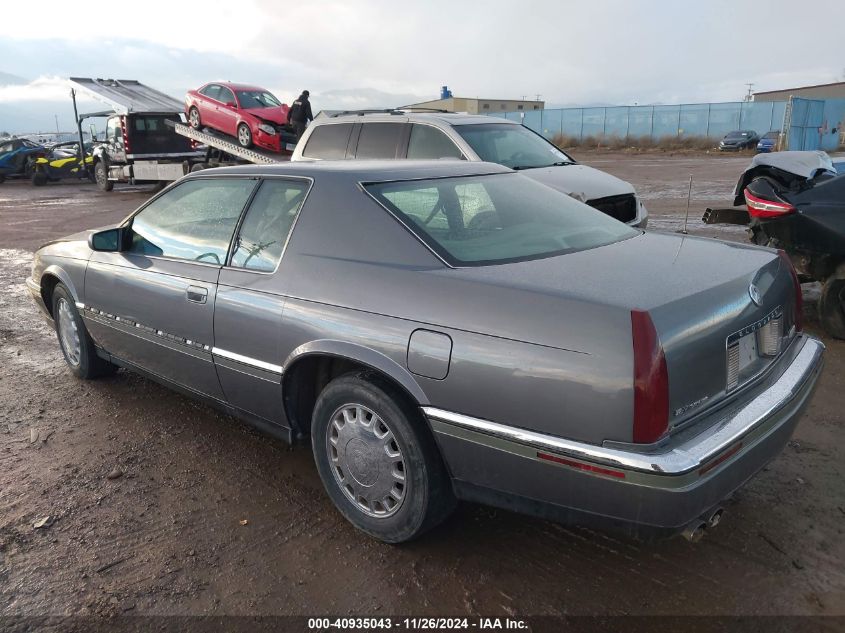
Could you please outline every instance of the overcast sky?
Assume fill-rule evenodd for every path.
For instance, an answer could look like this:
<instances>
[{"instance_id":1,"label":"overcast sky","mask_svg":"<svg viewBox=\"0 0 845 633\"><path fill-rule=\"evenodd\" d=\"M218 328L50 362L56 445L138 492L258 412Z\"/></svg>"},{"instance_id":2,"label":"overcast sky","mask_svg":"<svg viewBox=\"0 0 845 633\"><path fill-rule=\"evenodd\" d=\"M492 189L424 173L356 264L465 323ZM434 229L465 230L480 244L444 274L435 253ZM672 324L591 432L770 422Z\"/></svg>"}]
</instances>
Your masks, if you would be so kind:
<instances>
[{"instance_id":1,"label":"overcast sky","mask_svg":"<svg viewBox=\"0 0 845 633\"><path fill-rule=\"evenodd\" d=\"M810 4L776 0L660 1L656 0L506 1L421 0L405 3L377 0L279 2L271 0L209 0L188 4L150 0L87 10L72 1L4 2L4 34L0 44L0 129L35 125L51 111L70 121L67 88L60 80L72 75L137 79L179 97L188 89L217 78L263 85L289 103L304 87L311 91L315 109L397 105L417 99L437 98L440 86L447 83L457 97L517 98L539 94L549 105L705 102L742 99L749 81L759 90L844 80L845 56L841 35L845 14L841 0L817 0ZM189 18L188 5L200 11ZM43 127L54 127L52 114Z\"/></svg>"}]
</instances>

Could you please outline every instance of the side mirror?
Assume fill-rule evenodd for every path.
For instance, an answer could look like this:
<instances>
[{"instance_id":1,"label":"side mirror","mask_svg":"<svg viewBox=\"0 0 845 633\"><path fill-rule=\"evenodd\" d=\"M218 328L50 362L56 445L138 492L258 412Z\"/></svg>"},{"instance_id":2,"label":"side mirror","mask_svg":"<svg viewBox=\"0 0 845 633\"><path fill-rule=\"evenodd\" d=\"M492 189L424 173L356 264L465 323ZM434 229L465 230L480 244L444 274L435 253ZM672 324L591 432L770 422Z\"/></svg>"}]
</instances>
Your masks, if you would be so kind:
<instances>
[{"instance_id":1,"label":"side mirror","mask_svg":"<svg viewBox=\"0 0 845 633\"><path fill-rule=\"evenodd\" d=\"M225 103L226 106L235 109L237 109L237 106L235 102L230 101Z\"/></svg>"},{"instance_id":2,"label":"side mirror","mask_svg":"<svg viewBox=\"0 0 845 633\"><path fill-rule=\"evenodd\" d=\"M123 228L113 228L97 232L90 235L88 239L88 244L91 249L95 251L108 252L118 252L122 250L124 230Z\"/></svg>"}]
</instances>

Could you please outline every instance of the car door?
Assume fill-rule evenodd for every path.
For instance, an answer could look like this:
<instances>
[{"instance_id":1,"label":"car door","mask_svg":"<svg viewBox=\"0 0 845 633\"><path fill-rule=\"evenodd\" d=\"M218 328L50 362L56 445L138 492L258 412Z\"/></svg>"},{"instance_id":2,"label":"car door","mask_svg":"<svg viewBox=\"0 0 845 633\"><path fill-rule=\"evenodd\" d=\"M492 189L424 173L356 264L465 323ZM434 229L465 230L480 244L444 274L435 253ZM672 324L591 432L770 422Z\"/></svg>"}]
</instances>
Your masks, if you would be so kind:
<instances>
[{"instance_id":1,"label":"car door","mask_svg":"<svg viewBox=\"0 0 845 633\"><path fill-rule=\"evenodd\" d=\"M200 115L201 121L203 125L217 129L219 125L219 115L218 111L220 86L216 84L209 84L198 91L196 100Z\"/></svg>"},{"instance_id":2,"label":"car door","mask_svg":"<svg viewBox=\"0 0 845 633\"><path fill-rule=\"evenodd\" d=\"M124 225L126 234L123 249L118 252L95 252L90 259L85 277L83 314L94 341L111 354L157 376L212 398L224 400L212 358L214 343L214 308L219 272L226 259L237 222L258 181L248 178L203 177L183 181L152 200Z\"/></svg>"},{"instance_id":3,"label":"car door","mask_svg":"<svg viewBox=\"0 0 845 633\"><path fill-rule=\"evenodd\" d=\"M106 154L111 161L122 163L126 161L126 154L123 139L123 130L120 116L113 116L108 119L106 129Z\"/></svg>"},{"instance_id":4,"label":"car door","mask_svg":"<svg viewBox=\"0 0 845 633\"><path fill-rule=\"evenodd\" d=\"M232 406L268 421L287 426L281 395L281 365L286 354L281 348L282 313L285 301L276 271L285 265L282 258L286 244L311 185L310 179L287 177L271 178L267 177L260 185L245 214L237 234L229 263L221 270L215 306L214 329L214 359L221 385L227 401Z\"/></svg>"},{"instance_id":5,"label":"car door","mask_svg":"<svg viewBox=\"0 0 845 633\"><path fill-rule=\"evenodd\" d=\"M219 129L225 133L235 136L237 133L237 128L239 113L234 93L228 88L221 86L220 95L220 103L217 109L217 113L220 123Z\"/></svg>"}]
</instances>

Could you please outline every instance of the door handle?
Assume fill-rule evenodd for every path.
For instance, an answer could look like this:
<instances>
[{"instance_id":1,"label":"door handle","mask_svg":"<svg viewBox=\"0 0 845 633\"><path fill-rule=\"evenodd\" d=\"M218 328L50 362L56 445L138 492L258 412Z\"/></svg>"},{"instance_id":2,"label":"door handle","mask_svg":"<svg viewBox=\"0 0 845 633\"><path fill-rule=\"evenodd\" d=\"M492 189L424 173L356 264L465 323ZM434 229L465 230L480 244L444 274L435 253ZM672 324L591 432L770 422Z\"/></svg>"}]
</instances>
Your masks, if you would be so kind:
<instances>
[{"instance_id":1,"label":"door handle","mask_svg":"<svg viewBox=\"0 0 845 633\"><path fill-rule=\"evenodd\" d=\"M207 288L196 286L188 286L186 290L186 294L187 300L193 302L202 304L206 303L208 293Z\"/></svg>"}]
</instances>

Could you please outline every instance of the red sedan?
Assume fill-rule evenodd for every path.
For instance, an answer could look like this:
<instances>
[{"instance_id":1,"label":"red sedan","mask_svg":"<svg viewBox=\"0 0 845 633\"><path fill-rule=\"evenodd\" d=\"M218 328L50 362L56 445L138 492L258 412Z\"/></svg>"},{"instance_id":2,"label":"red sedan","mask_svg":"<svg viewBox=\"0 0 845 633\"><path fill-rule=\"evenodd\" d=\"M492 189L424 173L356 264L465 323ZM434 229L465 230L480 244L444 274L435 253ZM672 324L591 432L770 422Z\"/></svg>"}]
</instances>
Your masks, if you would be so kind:
<instances>
[{"instance_id":1,"label":"red sedan","mask_svg":"<svg viewBox=\"0 0 845 633\"><path fill-rule=\"evenodd\" d=\"M291 151L296 143L295 135L287 128L289 107L281 102L267 90L254 86L221 82L214 82L188 92L185 99L185 109L190 125L196 129L207 127L236 137L240 145L246 148L255 146L276 152Z\"/></svg>"}]
</instances>

